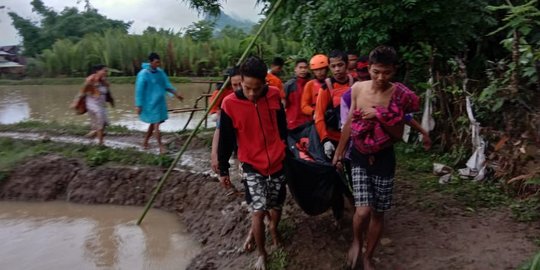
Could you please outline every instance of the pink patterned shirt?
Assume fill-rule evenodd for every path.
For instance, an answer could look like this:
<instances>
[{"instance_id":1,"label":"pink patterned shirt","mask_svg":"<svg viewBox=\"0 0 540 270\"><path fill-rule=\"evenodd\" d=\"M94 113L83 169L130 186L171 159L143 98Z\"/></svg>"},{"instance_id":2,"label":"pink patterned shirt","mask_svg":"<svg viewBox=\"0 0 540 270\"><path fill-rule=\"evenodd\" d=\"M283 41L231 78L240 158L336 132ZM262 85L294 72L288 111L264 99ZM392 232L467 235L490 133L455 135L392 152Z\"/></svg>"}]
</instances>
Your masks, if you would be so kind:
<instances>
[{"instance_id":1,"label":"pink patterned shirt","mask_svg":"<svg viewBox=\"0 0 540 270\"><path fill-rule=\"evenodd\" d=\"M376 118L372 119L362 119L362 114L360 110L354 110L351 128L351 132L352 146L358 151L363 154L373 154L393 144L392 137L385 130L383 126L392 126L404 122L406 114L419 111L419 100L418 96L404 85L400 83L394 83L395 89L390 100L388 107L379 106L375 107L376 111Z\"/></svg>"}]
</instances>

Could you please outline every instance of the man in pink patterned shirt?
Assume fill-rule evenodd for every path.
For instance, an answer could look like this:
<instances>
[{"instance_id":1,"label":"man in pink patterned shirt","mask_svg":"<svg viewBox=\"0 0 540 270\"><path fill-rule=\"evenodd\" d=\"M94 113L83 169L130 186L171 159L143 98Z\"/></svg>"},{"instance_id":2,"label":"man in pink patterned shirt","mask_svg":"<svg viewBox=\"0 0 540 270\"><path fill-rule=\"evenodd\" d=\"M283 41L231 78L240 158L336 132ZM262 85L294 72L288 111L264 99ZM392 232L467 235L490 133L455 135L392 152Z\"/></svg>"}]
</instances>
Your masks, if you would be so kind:
<instances>
[{"instance_id":1,"label":"man in pink patterned shirt","mask_svg":"<svg viewBox=\"0 0 540 270\"><path fill-rule=\"evenodd\" d=\"M419 110L419 98L403 84L390 82L396 70L397 54L393 48L385 46L378 46L369 55L369 72L372 80L358 82L353 85L350 112L348 118L343 127L341 137L334 157L333 162L339 170L343 167L342 159L345 153L346 147L350 146L349 156L351 163L352 183L355 206L355 212L353 218L353 240L348 253L348 266L354 269L362 256L363 235L368 227L366 234L367 238L367 248L363 258L363 269L368 270L374 269L372 258L382 232L384 219L384 212L390 209L396 164L393 144L402 137L403 126L406 121L406 115Z\"/></svg>"}]
</instances>

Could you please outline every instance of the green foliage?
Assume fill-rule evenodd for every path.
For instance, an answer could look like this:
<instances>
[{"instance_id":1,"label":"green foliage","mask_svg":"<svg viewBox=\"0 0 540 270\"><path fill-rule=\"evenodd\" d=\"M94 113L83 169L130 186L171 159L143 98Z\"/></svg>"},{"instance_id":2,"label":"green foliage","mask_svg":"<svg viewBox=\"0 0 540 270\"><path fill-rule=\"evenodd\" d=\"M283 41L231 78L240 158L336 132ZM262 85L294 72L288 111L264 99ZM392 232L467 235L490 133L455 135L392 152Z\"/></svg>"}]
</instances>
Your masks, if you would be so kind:
<instances>
[{"instance_id":1,"label":"green foliage","mask_svg":"<svg viewBox=\"0 0 540 270\"><path fill-rule=\"evenodd\" d=\"M33 0L31 3L33 11L40 15L41 19L39 23L32 22L30 19L26 19L13 12L8 13L12 20L12 24L23 38L24 54L27 56L36 56L44 50L51 47L58 39L66 39L72 42L76 42L88 33L100 33L108 29L118 29L126 34L132 22L126 22L110 19L98 13L97 10L88 5L84 11L80 12L77 8L71 7L66 7L62 12L58 13L51 8L44 5L43 1L39 0Z\"/></svg>"},{"instance_id":2,"label":"green foliage","mask_svg":"<svg viewBox=\"0 0 540 270\"><path fill-rule=\"evenodd\" d=\"M192 32L183 37L167 31L147 29L143 35L130 35L117 30L108 30L101 34L89 34L76 43L66 40L59 40L50 49L46 49L33 63L28 72L35 74L42 74L48 76L84 76L91 66L98 63L103 63L111 69L119 70L122 75L134 76L139 71L149 52L154 51L161 55L162 67L171 76L198 76L221 75L223 70L235 64L253 36L248 36L242 39L234 33L234 29L220 37L208 39L212 32L206 30L205 34ZM270 33L268 37L258 41L254 50L253 54L262 54L267 61L276 55L292 55L297 53L300 47L299 43L289 41L277 42L279 35ZM197 41L188 35L194 36Z\"/></svg>"},{"instance_id":3,"label":"green foliage","mask_svg":"<svg viewBox=\"0 0 540 270\"><path fill-rule=\"evenodd\" d=\"M162 156L146 153L142 153L133 149L115 149L98 146L57 143L49 141L28 141L5 138L0 138L0 171L5 175L17 164L26 159L40 155L49 153L53 153L72 158L81 158L85 160L89 166L97 166L109 163L114 163L126 165L144 165L168 167L172 163L173 159L167 156Z\"/></svg>"},{"instance_id":4,"label":"green foliage","mask_svg":"<svg viewBox=\"0 0 540 270\"><path fill-rule=\"evenodd\" d=\"M532 258L521 265L518 269L519 270L539 270L540 268L540 252L537 252Z\"/></svg>"},{"instance_id":5,"label":"green foliage","mask_svg":"<svg viewBox=\"0 0 540 270\"><path fill-rule=\"evenodd\" d=\"M109 162L113 162L123 164L130 164L137 163L141 161L146 165L158 166L167 167L172 163L173 159L167 156L159 156L147 154L145 153L141 155L141 153L134 150L125 150L119 151L118 149L114 149L105 147L94 147L87 150L85 156L86 163L90 166L99 166L105 164ZM129 154L136 155L140 155L140 158L135 158Z\"/></svg>"},{"instance_id":6,"label":"green foliage","mask_svg":"<svg viewBox=\"0 0 540 270\"><path fill-rule=\"evenodd\" d=\"M267 265L267 269L270 270L282 270L287 268L289 261L288 254L284 249L280 248L276 250L275 250L270 254Z\"/></svg>"},{"instance_id":7,"label":"green foliage","mask_svg":"<svg viewBox=\"0 0 540 270\"><path fill-rule=\"evenodd\" d=\"M210 15L215 16L219 15L221 11L221 7L220 0L183 0L183 2L185 2L189 4L190 8L197 10L200 13L205 13Z\"/></svg>"},{"instance_id":8,"label":"green foliage","mask_svg":"<svg viewBox=\"0 0 540 270\"><path fill-rule=\"evenodd\" d=\"M488 65L486 72L489 82L476 98L479 108L479 114L481 121L489 121L493 127L511 132L516 126L520 133L527 128L527 114L535 110L535 101L538 97L538 93L534 90L539 81L536 65L540 62L540 19L540 13L537 0L532 0L520 5L512 5L509 0L505 5L491 6L487 9L495 14L503 13L504 17L501 22L504 24L489 34L504 33L506 37L500 42L506 50L512 54L512 61L507 58L494 61L487 61ZM513 119L523 119L523 121L513 121Z\"/></svg>"},{"instance_id":9,"label":"green foliage","mask_svg":"<svg viewBox=\"0 0 540 270\"><path fill-rule=\"evenodd\" d=\"M8 178L8 172L4 171L0 171L0 184L5 180Z\"/></svg>"},{"instance_id":10,"label":"green foliage","mask_svg":"<svg viewBox=\"0 0 540 270\"><path fill-rule=\"evenodd\" d=\"M530 197L526 199L514 202L510 205L512 212L514 218L519 221L529 222L534 221L540 220L540 197Z\"/></svg>"},{"instance_id":11,"label":"green foliage","mask_svg":"<svg viewBox=\"0 0 540 270\"><path fill-rule=\"evenodd\" d=\"M220 31L219 32L217 36L219 38L228 38L237 39L241 40L246 38L248 36L247 35L242 29L228 25L227 25Z\"/></svg>"},{"instance_id":12,"label":"green foliage","mask_svg":"<svg viewBox=\"0 0 540 270\"><path fill-rule=\"evenodd\" d=\"M0 79L0 85L79 85L86 79L83 77L65 77L63 78L29 78L22 80L18 80ZM202 78L190 77L169 77L170 83L190 83L195 80L208 81L220 82L222 79L222 77L206 77ZM136 80L135 76L116 76L114 77L108 77L108 81L112 84L134 84Z\"/></svg>"},{"instance_id":13,"label":"green foliage","mask_svg":"<svg viewBox=\"0 0 540 270\"><path fill-rule=\"evenodd\" d=\"M477 182L461 179L457 176L453 176L450 182L446 184L438 184L438 178L432 174L433 162L441 163L449 165L454 158L448 156L431 153L426 153L418 147L400 144L395 147L398 164L398 169L397 174L400 179L418 184L420 193L419 196L424 196L427 194L439 193L450 197L460 204L463 209L467 209L473 211L478 208L486 208L504 206L510 202L510 198L505 193L501 185L495 182ZM429 200L425 200L419 203L425 207L429 208L444 202L432 202Z\"/></svg>"},{"instance_id":14,"label":"green foliage","mask_svg":"<svg viewBox=\"0 0 540 270\"><path fill-rule=\"evenodd\" d=\"M0 125L0 131L8 131L31 132L37 132L39 133L44 132L57 135L65 134L82 136L88 133L90 129L89 126L73 124L60 124L56 122L28 121L24 121L16 123L5 125ZM116 125L112 125L107 127L107 133L124 134L128 134L133 133L127 127L123 126Z\"/></svg>"},{"instance_id":15,"label":"green foliage","mask_svg":"<svg viewBox=\"0 0 540 270\"><path fill-rule=\"evenodd\" d=\"M278 225L278 232L280 233L283 240L290 240L295 235L296 231L296 226L292 220L284 217Z\"/></svg>"},{"instance_id":16,"label":"green foliage","mask_svg":"<svg viewBox=\"0 0 540 270\"><path fill-rule=\"evenodd\" d=\"M212 38L214 30L215 25L215 21L205 20L200 20L202 21L194 22L192 25L188 26L185 32L185 36L191 38L193 41L198 42L207 42Z\"/></svg>"},{"instance_id":17,"label":"green foliage","mask_svg":"<svg viewBox=\"0 0 540 270\"><path fill-rule=\"evenodd\" d=\"M101 149L97 148L99 149L89 149L91 150L86 153L86 160L88 165L91 166L98 166L106 163L110 161L112 152L105 148Z\"/></svg>"}]
</instances>

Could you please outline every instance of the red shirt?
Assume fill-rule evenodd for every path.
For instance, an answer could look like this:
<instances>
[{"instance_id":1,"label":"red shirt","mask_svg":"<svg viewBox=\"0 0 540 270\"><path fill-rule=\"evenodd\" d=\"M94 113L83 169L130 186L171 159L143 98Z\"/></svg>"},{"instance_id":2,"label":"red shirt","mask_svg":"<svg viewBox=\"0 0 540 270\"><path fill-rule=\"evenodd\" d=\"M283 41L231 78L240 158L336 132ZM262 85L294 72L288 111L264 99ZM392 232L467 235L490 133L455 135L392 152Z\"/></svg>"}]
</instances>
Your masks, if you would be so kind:
<instances>
[{"instance_id":1,"label":"red shirt","mask_svg":"<svg viewBox=\"0 0 540 270\"><path fill-rule=\"evenodd\" d=\"M269 86L273 86L277 88L278 88L280 94L280 98L283 99L285 98L285 95L283 83L280 78L270 72L268 72L266 78L267 83Z\"/></svg>"},{"instance_id":2,"label":"red shirt","mask_svg":"<svg viewBox=\"0 0 540 270\"><path fill-rule=\"evenodd\" d=\"M223 94L222 94L214 105L210 110L209 113L211 114L216 113L219 111L222 102L225 97L234 92L231 86L223 90ZM210 105L216 97L219 91L219 89L213 92L211 97L210 97L209 101Z\"/></svg>"},{"instance_id":3,"label":"red shirt","mask_svg":"<svg viewBox=\"0 0 540 270\"><path fill-rule=\"evenodd\" d=\"M238 146L238 158L240 162L249 164L259 173L263 175L268 176L278 172L283 168L283 161L285 158L285 145L282 140L286 131L282 132L280 131L285 128L284 115L281 120L278 112L283 112L279 90L269 85L263 94L255 103L247 99L240 90L228 96L223 100L220 121L220 137L218 147L218 156L220 171L220 175L225 175L229 167L228 161L233 149L234 139Z\"/></svg>"},{"instance_id":4,"label":"red shirt","mask_svg":"<svg viewBox=\"0 0 540 270\"><path fill-rule=\"evenodd\" d=\"M312 119L312 117L305 115L302 111L301 103L304 87L309 80L305 78L294 78L285 83L286 103L285 111L286 109L287 129L291 130L300 126L304 124Z\"/></svg>"}]
</instances>

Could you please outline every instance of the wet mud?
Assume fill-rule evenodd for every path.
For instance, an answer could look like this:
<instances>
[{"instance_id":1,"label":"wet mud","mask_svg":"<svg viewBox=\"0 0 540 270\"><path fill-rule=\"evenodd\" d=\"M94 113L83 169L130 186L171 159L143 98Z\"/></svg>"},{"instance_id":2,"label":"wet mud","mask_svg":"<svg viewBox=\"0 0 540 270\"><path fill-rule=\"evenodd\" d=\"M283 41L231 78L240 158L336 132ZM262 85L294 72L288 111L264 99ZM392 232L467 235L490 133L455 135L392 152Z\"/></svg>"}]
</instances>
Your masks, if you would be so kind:
<instances>
[{"instance_id":1,"label":"wet mud","mask_svg":"<svg viewBox=\"0 0 540 270\"><path fill-rule=\"evenodd\" d=\"M387 215L385 230L381 244L375 256L378 269L513 269L539 249L533 242L534 237L540 235L540 223L519 223L512 221L507 210L499 209L481 211L473 214L450 208L442 215L420 209L415 204L420 198L415 198L407 181L398 180L395 189L395 206ZM163 168L112 166L89 167L80 161L53 155L47 155L31 159L17 166L0 186L0 200L46 201L51 200L63 200L75 203L92 204L144 205L149 199L154 188L164 172ZM204 173L175 170L156 200L155 207L175 213L188 230L202 245L202 252L193 259L187 269L250 269L256 255L239 252L250 223L249 213L240 194L232 194L220 186L216 178ZM284 208L283 223L284 249L287 255L288 269L345 269L345 257L352 235L350 227L352 211L348 206L341 228L335 227L331 213L313 217L305 215L294 203L289 194ZM201 167L207 166L208 160L199 162Z\"/></svg>"}]
</instances>

